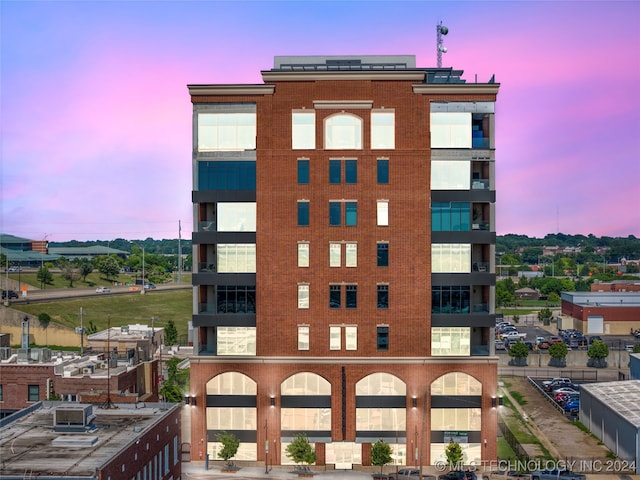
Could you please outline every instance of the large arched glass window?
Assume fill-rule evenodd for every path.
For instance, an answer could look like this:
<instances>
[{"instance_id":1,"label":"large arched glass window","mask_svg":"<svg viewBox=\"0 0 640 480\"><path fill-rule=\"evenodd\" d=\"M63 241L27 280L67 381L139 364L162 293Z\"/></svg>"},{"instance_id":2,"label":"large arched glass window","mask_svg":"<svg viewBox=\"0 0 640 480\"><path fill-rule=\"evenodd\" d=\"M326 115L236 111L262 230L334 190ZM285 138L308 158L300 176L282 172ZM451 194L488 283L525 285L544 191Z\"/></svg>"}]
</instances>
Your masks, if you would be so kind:
<instances>
[{"instance_id":1,"label":"large arched glass window","mask_svg":"<svg viewBox=\"0 0 640 480\"><path fill-rule=\"evenodd\" d=\"M324 127L325 149L362 149L362 128L363 123L361 118L351 114L340 113L329 117L325 120Z\"/></svg>"},{"instance_id":2,"label":"large arched glass window","mask_svg":"<svg viewBox=\"0 0 640 480\"><path fill-rule=\"evenodd\" d=\"M281 458L283 464L291 464L295 463L286 455L286 448L297 433L304 432L311 443L320 442L330 442L331 438L331 384L321 376L310 372L302 372L288 377L281 385Z\"/></svg>"},{"instance_id":3,"label":"large arched glass window","mask_svg":"<svg viewBox=\"0 0 640 480\"><path fill-rule=\"evenodd\" d=\"M468 464L481 459L481 419L482 385L480 381L463 372L451 372L436 379L430 386L431 400L430 419L432 440L430 454L431 464L434 465L441 461L446 461L445 451L446 447L452 439L462 447L463 453L463 463Z\"/></svg>"},{"instance_id":4,"label":"large arched glass window","mask_svg":"<svg viewBox=\"0 0 640 480\"><path fill-rule=\"evenodd\" d=\"M206 387L207 398L206 417L207 439L216 438L215 434L225 431L245 439L249 438L254 441L242 441L234 459L240 460L253 461L257 460L257 441L256 437L257 423L257 409L256 404L257 384L251 378L238 372L227 372L216 376L207 382ZM214 441L207 441L207 452L211 458L219 458L218 453L222 448L222 443ZM240 407L236 405L244 405Z\"/></svg>"}]
</instances>

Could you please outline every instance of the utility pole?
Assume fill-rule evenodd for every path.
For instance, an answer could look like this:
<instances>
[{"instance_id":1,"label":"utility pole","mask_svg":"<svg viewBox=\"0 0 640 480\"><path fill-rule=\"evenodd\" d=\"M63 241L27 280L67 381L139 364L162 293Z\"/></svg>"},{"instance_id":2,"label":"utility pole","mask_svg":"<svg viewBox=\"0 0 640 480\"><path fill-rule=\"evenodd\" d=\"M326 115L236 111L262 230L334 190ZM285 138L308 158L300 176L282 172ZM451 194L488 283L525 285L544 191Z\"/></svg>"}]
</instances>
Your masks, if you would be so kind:
<instances>
[{"instance_id":1,"label":"utility pole","mask_svg":"<svg viewBox=\"0 0 640 480\"><path fill-rule=\"evenodd\" d=\"M178 248L178 284L181 284L182 261L181 248L181 224L179 219L179 227Z\"/></svg>"}]
</instances>

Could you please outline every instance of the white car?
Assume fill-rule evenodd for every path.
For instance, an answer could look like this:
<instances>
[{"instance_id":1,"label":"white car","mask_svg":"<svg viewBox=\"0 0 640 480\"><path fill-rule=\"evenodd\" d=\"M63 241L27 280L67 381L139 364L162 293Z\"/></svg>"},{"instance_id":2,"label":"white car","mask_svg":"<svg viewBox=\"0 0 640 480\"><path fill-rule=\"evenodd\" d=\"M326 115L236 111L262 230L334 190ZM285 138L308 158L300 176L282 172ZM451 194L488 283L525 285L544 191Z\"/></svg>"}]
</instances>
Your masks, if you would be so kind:
<instances>
[{"instance_id":1,"label":"white car","mask_svg":"<svg viewBox=\"0 0 640 480\"><path fill-rule=\"evenodd\" d=\"M111 292L110 288L106 287L99 287L96 289L96 293L109 293Z\"/></svg>"}]
</instances>

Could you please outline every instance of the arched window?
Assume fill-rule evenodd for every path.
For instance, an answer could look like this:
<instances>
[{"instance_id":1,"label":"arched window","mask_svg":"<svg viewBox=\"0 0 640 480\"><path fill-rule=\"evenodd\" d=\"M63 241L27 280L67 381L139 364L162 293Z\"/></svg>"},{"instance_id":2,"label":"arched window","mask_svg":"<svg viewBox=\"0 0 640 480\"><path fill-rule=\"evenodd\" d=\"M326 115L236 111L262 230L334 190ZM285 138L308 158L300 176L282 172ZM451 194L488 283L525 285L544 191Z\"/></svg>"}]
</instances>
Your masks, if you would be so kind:
<instances>
[{"instance_id":1,"label":"arched window","mask_svg":"<svg viewBox=\"0 0 640 480\"><path fill-rule=\"evenodd\" d=\"M238 372L225 372L209 380L206 385L207 400L206 417L207 438L215 438L215 434L224 431L233 433L244 438L253 437L253 441L242 441L236 456L237 460L257 461L257 442L256 438L257 422L257 413L256 402L257 384L250 377ZM218 453L222 448L222 443L214 441L207 441L207 451L212 459L218 458Z\"/></svg>"},{"instance_id":2,"label":"arched window","mask_svg":"<svg viewBox=\"0 0 640 480\"><path fill-rule=\"evenodd\" d=\"M444 439L431 443L431 465L435 464L445 459L445 449L454 433L456 437L452 439L461 445L463 452L463 462L468 463L481 460L481 417L482 385L480 381L463 372L452 372L441 376L432 383L430 388L431 398L430 418L432 438Z\"/></svg>"},{"instance_id":3,"label":"arched window","mask_svg":"<svg viewBox=\"0 0 640 480\"><path fill-rule=\"evenodd\" d=\"M329 117L325 120L324 125L325 149L362 149L362 133L363 123L361 118L351 114L340 113Z\"/></svg>"}]
</instances>

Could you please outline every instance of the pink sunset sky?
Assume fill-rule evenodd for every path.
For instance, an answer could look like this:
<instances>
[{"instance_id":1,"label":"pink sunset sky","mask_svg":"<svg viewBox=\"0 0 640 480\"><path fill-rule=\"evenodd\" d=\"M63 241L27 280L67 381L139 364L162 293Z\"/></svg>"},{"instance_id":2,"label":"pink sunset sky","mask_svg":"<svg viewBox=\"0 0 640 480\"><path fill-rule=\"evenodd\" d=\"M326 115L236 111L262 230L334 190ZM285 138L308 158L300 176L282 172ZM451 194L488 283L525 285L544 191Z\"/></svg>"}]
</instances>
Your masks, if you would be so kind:
<instances>
[{"instance_id":1,"label":"pink sunset sky","mask_svg":"<svg viewBox=\"0 0 640 480\"><path fill-rule=\"evenodd\" d=\"M192 109L186 84L229 83L262 83L260 71L272 68L274 55L415 55L419 68L436 66L436 26L441 20L448 28L443 66L464 70L467 82L487 82L493 74L501 86L496 110L497 233L542 237L549 233L640 236L640 1L444 1L314 1L4 1L0 2L1 32L1 105L0 233L50 241L178 238L178 221L182 223L182 238L190 238L192 227L191 121Z\"/></svg>"}]
</instances>

